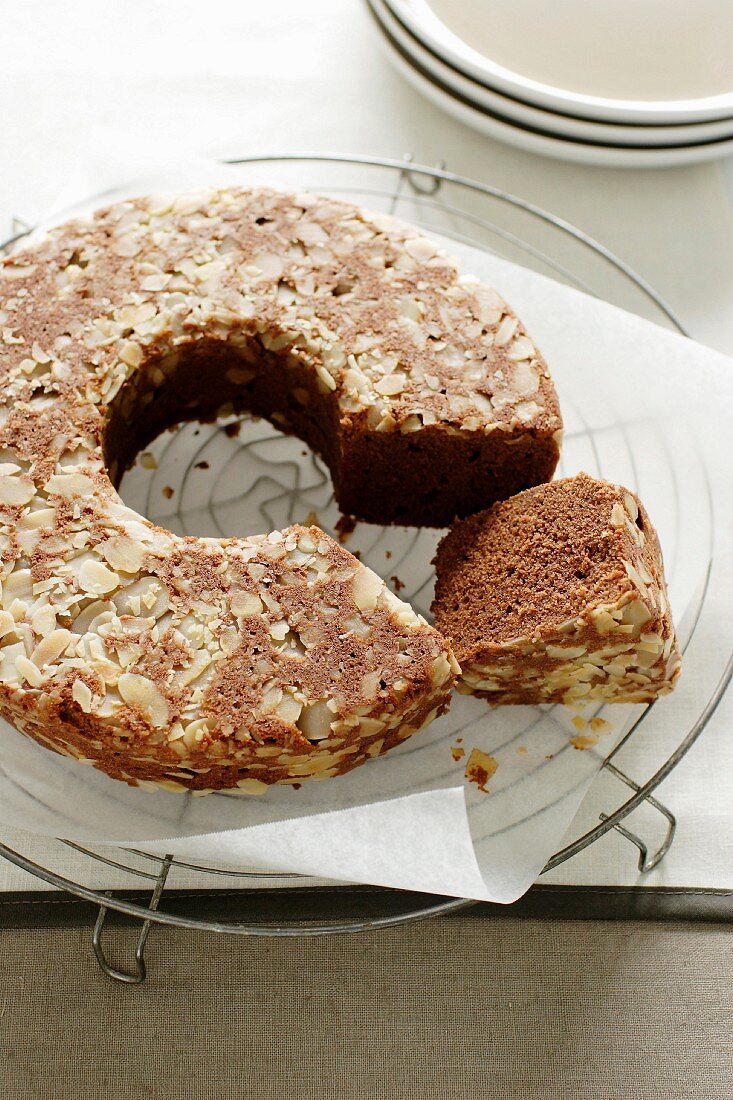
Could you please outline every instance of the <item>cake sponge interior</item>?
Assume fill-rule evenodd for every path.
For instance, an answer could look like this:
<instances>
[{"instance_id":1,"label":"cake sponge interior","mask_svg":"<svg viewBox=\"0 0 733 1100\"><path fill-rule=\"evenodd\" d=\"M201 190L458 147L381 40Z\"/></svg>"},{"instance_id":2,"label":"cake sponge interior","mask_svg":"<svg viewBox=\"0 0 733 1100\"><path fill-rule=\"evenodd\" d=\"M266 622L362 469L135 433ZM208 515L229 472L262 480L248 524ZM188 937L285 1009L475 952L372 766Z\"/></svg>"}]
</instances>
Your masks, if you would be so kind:
<instances>
[{"instance_id":1,"label":"cake sponge interior","mask_svg":"<svg viewBox=\"0 0 733 1100\"><path fill-rule=\"evenodd\" d=\"M462 671L462 689L504 703L573 702L590 698L611 701L646 701L670 689L679 669L679 654L668 601L660 545L650 519L636 496L622 487L583 475L537 486L457 523L439 545L436 561L435 625L451 640Z\"/></svg>"}]
</instances>

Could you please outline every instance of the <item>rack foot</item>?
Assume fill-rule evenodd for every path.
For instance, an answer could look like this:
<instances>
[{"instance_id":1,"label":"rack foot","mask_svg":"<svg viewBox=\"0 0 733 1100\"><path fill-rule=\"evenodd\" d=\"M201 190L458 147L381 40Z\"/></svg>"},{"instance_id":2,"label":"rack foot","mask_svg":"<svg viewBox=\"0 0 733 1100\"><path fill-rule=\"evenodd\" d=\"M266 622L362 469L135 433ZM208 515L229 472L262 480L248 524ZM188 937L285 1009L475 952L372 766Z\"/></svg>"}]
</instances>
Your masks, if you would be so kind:
<instances>
[{"instance_id":1,"label":"rack foot","mask_svg":"<svg viewBox=\"0 0 733 1100\"><path fill-rule=\"evenodd\" d=\"M389 210L390 215L395 213L405 182L414 193L423 196L435 196L440 190L444 181L439 177L435 177L427 182L420 176L410 170L413 159L411 152L403 155L403 167L400 169L395 188L392 194ZM442 159L436 167L441 171L445 171L446 163Z\"/></svg>"},{"instance_id":2,"label":"rack foot","mask_svg":"<svg viewBox=\"0 0 733 1100\"><path fill-rule=\"evenodd\" d=\"M134 954L135 966L133 970L128 971L115 968L107 961L102 942L102 932L108 910L106 906L100 906L92 938L92 943L97 962L105 974L112 979L127 984L140 984L144 982L147 974L144 954L146 944L152 925L152 920L145 920L140 931ZM162 862L160 872L156 878L155 885L148 908L154 912L157 908L165 886L173 857L168 854Z\"/></svg>"},{"instance_id":3,"label":"rack foot","mask_svg":"<svg viewBox=\"0 0 733 1100\"><path fill-rule=\"evenodd\" d=\"M647 873L659 865L671 846L674 838L677 823L676 818L672 811L651 795L646 795L644 801L651 806L667 820L667 827L664 839L657 849L650 854L648 845L641 837L618 822L611 827L631 842L639 850L638 869L641 873ZM605 767L632 790L638 793L642 788L632 779L610 762L606 762ZM609 815L602 812L599 816L602 821L608 820Z\"/></svg>"}]
</instances>

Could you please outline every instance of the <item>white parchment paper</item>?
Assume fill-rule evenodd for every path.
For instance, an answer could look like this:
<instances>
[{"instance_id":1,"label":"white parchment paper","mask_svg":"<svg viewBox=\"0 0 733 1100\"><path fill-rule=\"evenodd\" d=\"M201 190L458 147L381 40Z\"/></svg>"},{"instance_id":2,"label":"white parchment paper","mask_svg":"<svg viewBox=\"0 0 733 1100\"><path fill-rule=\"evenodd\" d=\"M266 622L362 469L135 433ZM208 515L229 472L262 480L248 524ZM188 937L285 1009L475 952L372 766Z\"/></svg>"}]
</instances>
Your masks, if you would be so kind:
<instances>
[{"instance_id":1,"label":"white parchment paper","mask_svg":"<svg viewBox=\"0 0 733 1100\"><path fill-rule=\"evenodd\" d=\"M87 842L124 844L224 867L283 871L502 902L514 901L530 886L561 841L605 755L643 713L642 707L608 707L579 714L562 707L490 709L484 702L456 695L450 713L383 758L332 781L305 783L300 790L273 788L257 798L219 793L207 797L135 790L40 748L4 724L0 730L0 818L6 825ZM729 616L702 614L710 602L731 608L731 429L733 409L733 373L728 359L617 309L488 254L450 241L446 247L460 255L463 269L495 285L515 307L550 362L566 422L566 439L560 475L585 470L639 490L659 531L665 553L672 605L683 641L704 647L712 665L731 648ZM121 488L125 500L159 522L188 533L237 535L304 520L312 510L330 531L337 517L323 469L298 441L282 439L268 424L247 422L238 436L190 425L160 443L161 463L157 471L133 470ZM436 532L358 526L347 545L424 613L429 609ZM655 705L650 729L688 720L698 687L683 673L677 692ZM125 193L237 177L207 165L131 185ZM491 755L498 765L485 793L464 779L465 761L474 746ZM607 722L596 743L578 742L579 726L595 715ZM190 470L193 450L207 462L209 473L197 482ZM178 477L176 494L170 503L160 490Z\"/></svg>"}]
</instances>

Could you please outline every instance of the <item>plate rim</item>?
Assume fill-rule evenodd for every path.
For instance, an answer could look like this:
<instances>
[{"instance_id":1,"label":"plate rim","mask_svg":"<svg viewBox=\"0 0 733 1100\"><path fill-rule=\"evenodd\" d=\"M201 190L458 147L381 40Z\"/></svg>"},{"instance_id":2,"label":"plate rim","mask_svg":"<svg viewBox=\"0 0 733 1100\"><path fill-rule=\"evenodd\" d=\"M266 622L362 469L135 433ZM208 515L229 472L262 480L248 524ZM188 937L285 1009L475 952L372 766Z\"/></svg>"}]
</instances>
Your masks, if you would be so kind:
<instances>
[{"instance_id":1,"label":"plate rim","mask_svg":"<svg viewBox=\"0 0 733 1100\"><path fill-rule=\"evenodd\" d=\"M733 137L733 118L711 121L699 121L682 124L653 125L613 123L571 115L528 103L486 85L467 75L434 52L394 15L387 0L364 0L367 7L383 33L391 37L414 66L426 76L472 104L478 110L495 114L514 124L523 125L557 137L602 144L598 139L605 136L607 145L622 145L641 149L674 146L691 146L702 142L688 139L723 140ZM617 140L639 136L639 140Z\"/></svg>"},{"instance_id":2,"label":"plate rim","mask_svg":"<svg viewBox=\"0 0 733 1100\"><path fill-rule=\"evenodd\" d=\"M385 0L394 15L410 29L412 33L453 66L479 82L493 85L513 98L561 113L568 113L598 121L672 124L720 120L733 117L733 91L715 96L674 100L624 100L573 92L534 80L504 67L473 48L442 22L426 0Z\"/></svg>"},{"instance_id":3,"label":"plate rim","mask_svg":"<svg viewBox=\"0 0 733 1100\"><path fill-rule=\"evenodd\" d=\"M589 142L574 138L562 137L503 118L493 112L482 110L443 86L432 76L423 75L393 42L379 24L380 39L391 63L417 91L454 118L485 136L546 157L601 167L636 168L664 168L720 158L733 150L733 137L693 144L649 147L626 146Z\"/></svg>"}]
</instances>

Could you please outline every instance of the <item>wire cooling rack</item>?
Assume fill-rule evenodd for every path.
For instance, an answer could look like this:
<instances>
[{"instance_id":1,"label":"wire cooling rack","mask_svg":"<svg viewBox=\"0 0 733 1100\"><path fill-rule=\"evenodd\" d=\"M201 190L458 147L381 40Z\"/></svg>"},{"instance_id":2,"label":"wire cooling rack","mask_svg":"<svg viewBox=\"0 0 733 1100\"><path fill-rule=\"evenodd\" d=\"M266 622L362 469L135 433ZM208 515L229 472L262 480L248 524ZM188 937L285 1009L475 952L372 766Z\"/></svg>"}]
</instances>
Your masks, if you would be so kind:
<instances>
[{"instance_id":1,"label":"wire cooling rack","mask_svg":"<svg viewBox=\"0 0 733 1100\"><path fill-rule=\"evenodd\" d=\"M42 857L34 856L31 837L23 852L0 842L0 855L50 885L99 906L92 944L101 967L111 977L127 983L142 983L146 974L144 950L152 923L250 936L321 936L379 929L462 909L475 903L462 899L440 900L404 895L405 905L395 907L395 890L371 890L369 914L348 919L307 919L301 903L310 880L300 876L226 870L128 849L92 848L61 839L44 845ZM681 322L650 285L610 251L567 222L501 189L456 175L443 167L416 166L409 156L401 160L328 154L261 154L224 162L237 168L242 182L287 185L346 196L402 217L424 228L514 261L686 334ZM583 850L613 829L636 847L639 872L647 872L659 864L672 844L677 823L673 812L652 795L704 730L733 674L732 657L696 719L673 737L644 779L634 779L619 765L625 748L636 738L654 706L648 707L605 761L601 774L584 806L584 826L545 866L547 872ZM218 445L236 436L230 421L209 425L186 425L159 441L158 471L176 471L175 499L182 500L195 468L213 469L203 531L190 528L190 516L178 511L156 517L151 478L145 513L183 533L232 534L229 510L242 502L216 496L221 474L232 453ZM288 892L293 916L288 921L258 922L227 919L222 896L222 916L211 916L216 884L223 881L249 888L277 887ZM106 913L111 909L143 921L130 970L117 970L106 959L102 938ZM250 499L267 482L258 510L263 523L277 526L266 506L298 489L282 481L282 460L260 475L251 471L245 486ZM169 890L173 871L185 872L187 887L194 878L201 897L206 886L205 914L177 913ZM138 900L137 891L109 892L82 880L96 871L114 871L151 892L147 902ZM277 443L278 432L261 422L254 437L246 426L234 451L239 463L256 444ZM682 644L690 645L709 594L710 569L689 612ZM331 506L329 476L317 458L311 455L309 490L321 493L323 510ZM7 251L31 232L31 227L18 222L0 249ZM77 878L65 871L70 849L81 863ZM630 829L627 819L636 810L640 824ZM403 594L420 608L420 592ZM97 206L111 196L99 194ZM381 898L386 912L377 912Z\"/></svg>"}]
</instances>

